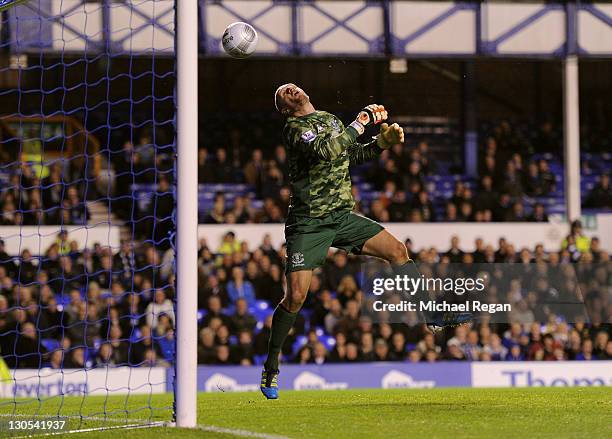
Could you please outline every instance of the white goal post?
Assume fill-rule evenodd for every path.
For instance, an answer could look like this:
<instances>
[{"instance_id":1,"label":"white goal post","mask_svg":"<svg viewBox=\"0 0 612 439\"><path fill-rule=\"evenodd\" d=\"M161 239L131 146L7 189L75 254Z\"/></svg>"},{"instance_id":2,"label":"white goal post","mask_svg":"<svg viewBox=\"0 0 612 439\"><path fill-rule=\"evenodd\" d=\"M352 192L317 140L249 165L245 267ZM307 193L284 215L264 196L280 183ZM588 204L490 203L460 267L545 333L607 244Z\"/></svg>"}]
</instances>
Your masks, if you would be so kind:
<instances>
[{"instance_id":1,"label":"white goal post","mask_svg":"<svg viewBox=\"0 0 612 439\"><path fill-rule=\"evenodd\" d=\"M197 190L198 108L198 0L176 0L176 13L177 103L176 107L177 117L177 150L176 267L177 273L176 334L175 409L177 426L191 428L197 425L197 242L198 204Z\"/></svg>"}]
</instances>

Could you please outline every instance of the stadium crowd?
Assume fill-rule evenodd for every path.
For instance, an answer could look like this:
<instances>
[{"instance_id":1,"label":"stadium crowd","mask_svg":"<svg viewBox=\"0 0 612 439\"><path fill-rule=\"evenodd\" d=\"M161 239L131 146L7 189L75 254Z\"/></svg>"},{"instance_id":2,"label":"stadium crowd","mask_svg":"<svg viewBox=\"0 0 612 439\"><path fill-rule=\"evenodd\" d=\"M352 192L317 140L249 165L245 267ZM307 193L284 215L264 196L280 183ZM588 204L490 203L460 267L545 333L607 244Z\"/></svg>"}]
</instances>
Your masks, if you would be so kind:
<instances>
[{"instance_id":1,"label":"stadium crowd","mask_svg":"<svg viewBox=\"0 0 612 439\"><path fill-rule=\"evenodd\" d=\"M90 213L83 196L86 189L83 176L83 170L76 167L71 160L65 168L58 160L48 167L48 175L43 178L36 174L31 166L24 164L10 171L8 184L4 185L0 191L0 226L9 225L40 225L51 224L82 225L86 224L90 218ZM7 172L6 166L2 171Z\"/></svg>"},{"instance_id":2,"label":"stadium crowd","mask_svg":"<svg viewBox=\"0 0 612 439\"><path fill-rule=\"evenodd\" d=\"M357 210L379 221L390 222L474 221L481 222L503 221L524 222L548 222L547 210L544 200L548 197L558 196L562 189L557 182L557 176L550 169L551 159L559 163L558 148L562 141L550 124L545 123L530 139L520 134L520 130L504 120L481 134L483 140L479 155L479 178L475 181L463 175L457 175L452 192L447 195L438 192L430 177L452 174L449 169L443 169L431 152L428 140L412 141L409 136L407 146L397 145L382 153L378 161L352 169L352 176L367 182L367 186L353 185L354 197L357 202ZM287 212L290 193L286 166L287 154L285 147L280 144L272 148L253 148L249 154L245 148L232 148L233 155L223 146L210 150L202 147L199 151L199 183L204 184L247 184L254 189L255 199L264 201L262 207L253 207L253 198L240 193L231 200L222 191L216 195L213 206L201 219L206 223L268 223L283 222ZM612 209L612 189L609 184L610 163L593 163L584 159L581 170L589 175L599 175L597 185L585 196L585 207L604 209ZM241 145L237 132L235 143Z\"/></svg>"},{"instance_id":3,"label":"stadium crowd","mask_svg":"<svg viewBox=\"0 0 612 439\"><path fill-rule=\"evenodd\" d=\"M559 167L559 158L555 158L559 137L548 123L529 139L510 123L502 122L481 133L478 181L459 174L433 154L427 139L408 140L407 145L396 145L380 155L379 160L350 170L356 182L353 187L356 209L374 219L385 222L478 221L548 222L549 201L562 198L562 188L551 168L551 160ZM92 218L86 201L96 196L118 217L133 227L134 237L140 239L154 238L166 250L170 244L163 239L172 230L171 219L174 202L172 193L173 165L172 145L154 145L149 130L144 129L140 135L109 152L114 175L112 198L106 189L97 194L94 178L85 176L79 160L55 161L43 178L27 165L7 167L2 170L8 181L0 190L0 225L28 225L49 224L84 225ZM283 145L248 148L243 145L239 131L228 137L229 144L212 149L200 148L198 158L200 183L204 185L246 184L249 190L236 192L218 191L211 202L201 213L200 223L278 223L284 221L290 200L287 170L287 152ZM582 174L598 176L596 184L583 195L585 208L612 209L612 191L609 174L612 170L612 161L582 160ZM140 196L133 188L139 185L156 199L144 207L132 201ZM435 180L448 177L443 191Z\"/></svg>"},{"instance_id":4,"label":"stadium crowd","mask_svg":"<svg viewBox=\"0 0 612 439\"><path fill-rule=\"evenodd\" d=\"M415 321L396 324L380 323L363 314L360 305L364 296L356 280L361 266L360 261L341 252L330 252L327 263L314 276L305 307L283 350L284 360L302 363L365 361L416 361L466 360L481 361L510 360L576 360L612 358L612 343L609 324L612 313L608 290L612 273L608 254L599 248L599 240L586 238L577 222L562 244L560 252L545 252L542 246L519 249L502 239L496 248L477 239L474 252L464 252L457 237L453 238L449 249L443 251L433 248L414 251L409 239L405 244L418 263L460 263L467 267L491 263L524 264L527 271L537 268L538 272L498 285L497 297L508 297L514 308L501 323L495 323L483 315L472 326L463 326L435 336L422 324ZM250 250L229 231L218 248L209 248L206 242L201 242L199 303L205 310L205 316L200 322L199 362L205 364L258 364L266 352L271 316L264 318L263 325L249 312L260 301L277 304L283 293L282 263L284 248L274 249L266 235L258 248ZM576 298L576 278L582 291L587 291L585 301L587 313L579 316L563 316L552 308L544 308L537 302L552 298Z\"/></svg>"},{"instance_id":5,"label":"stadium crowd","mask_svg":"<svg viewBox=\"0 0 612 439\"><path fill-rule=\"evenodd\" d=\"M172 146L153 147L151 137L144 132L135 143L125 142L110 158L116 175L114 196L106 199L113 213L130 225L135 240L123 242L119 250L106 247L80 248L64 230L41 256L24 248L18 258L7 254L0 239L0 354L10 367L75 367L124 364L169 366L174 357L174 285L172 241L174 199ZM359 261L341 252L330 253L327 263L314 276L307 303L283 350L285 361L312 363L354 361L524 360L596 359L612 357L609 325L612 311L608 290L612 277L609 255L600 249L599 240L586 237L577 223L556 252L546 252L541 245L519 249L502 239L496 247L477 240L474 251L466 252L456 237L447 249L415 249L405 240L411 256L421 264L448 262L470 265L492 263L532 264L543 272L528 281L496 286L498 296L511 298L515 306L505 325L480 318L475 324L434 336L423 325L410 320L400 324L377 323L360 311L363 294L357 282ZM358 171L377 192L377 198L367 201L361 197L359 184L354 186L356 208L381 221L547 221L544 206L536 204L529 215L522 203L523 196L536 197L554 191L557 183L545 159L536 159L532 149L521 148L511 129L503 124L494 128L483 146L480 167L481 182L478 190L458 179L440 217L430 198L427 177L439 173L425 141L406 149L397 144L372 165ZM203 364L259 364L266 350L272 311L284 292L284 248L274 248L268 235L256 249L228 232L221 244L200 242L198 303L200 307L198 361ZM232 156L219 147L212 158L206 149L199 149L199 183L248 183L262 200L263 209L255 209L249 196L237 196L229 204L224 193L217 194L204 222L215 223L283 222L289 203L285 148L278 144L271 155L260 149L231 148ZM1 225L86 224L90 217L85 195L88 180L71 160L66 167L57 162L49 166L48 174L40 180L28 165L14 169L0 193ZM568 266L585 276L578 276L588 312L581 316L564 316L534 305L543 297L574 297L573 279L563 278L554 285L550 273L566 273ZM605 172L586 201L597 207L610 207L612 195ZM154 185L147 209L141 210L132 191L132 184ZM553 135L544 128L537 142L542 152L556 144Z\"/></svg>"},{"instance_id":6,"label":"stadium crowd","mask_svg":"<svg viewBox=\"0 0 612 439\"><path fill-rule=\"evenodd\" d=\"M307 302L283 350L284 361L303 363L367 361L427 361L456 360L486 361L507 360L592 360L612 358L612 343L609 324L612 313L608 290L612 276L609 255L600 249L598 239L585 237L577 223L556 252L545 252L541 245L520 249L502 239L496 248L478 239L472 252L463 251L458 237L453 237L449 249L413 249L410 240L405 241L412 256L420 263L459 262L468 266L496 261L538 268L538 272L498 286L497 297L507 297L514 305L503 324L480 318L473 324L433 336L423 324L410 320L397 324L380 323L361 313L360 305L363 295L356 280L360 262L342 252L330 252L327 263L314 276ZM117 252L99 245L83 250L63 231L41 258L24 249L18 260L8 256L0 240L0 352L9 367L90 367L112 365L170 366L174 356L173 265L172 249L162 252L151 245L135 246L125 241ZM265 354L271 321L271 312L284 293L283 261L285 248L274 248L268 235L258 247L251 249L229 231L218 247L200 242L198 303L200 307L198 361L202 364L259 364ZM575 298L575 272L584 297L587 312L578 316L565 316L536 304L541 298Z\"/></svg>"}]
</instances>

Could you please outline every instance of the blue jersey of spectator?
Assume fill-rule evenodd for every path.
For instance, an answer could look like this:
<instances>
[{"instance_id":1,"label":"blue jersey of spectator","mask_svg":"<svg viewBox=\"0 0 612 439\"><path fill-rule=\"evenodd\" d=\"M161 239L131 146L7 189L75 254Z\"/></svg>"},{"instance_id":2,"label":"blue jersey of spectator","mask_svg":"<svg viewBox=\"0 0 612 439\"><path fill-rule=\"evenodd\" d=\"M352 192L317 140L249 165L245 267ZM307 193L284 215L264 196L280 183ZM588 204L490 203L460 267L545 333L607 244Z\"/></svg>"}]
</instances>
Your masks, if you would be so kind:
<instances>
[{"instance_id":1,"label":"blue jersey of spectator","mask_svg":"<svg viewBox=\"0 0 612 439\"><path fill-rule=\"evenodd\" d=\"M232 303L236 303L237 300L241 298L245 299L248 305L252 307L255 303L255 290L251 282L244 279L244 270L240 267L234 267L232 270L232 276L233 280L228 283L227 290L229 297Z\"/></svg>"},{"instance_id":2,"label":"blue jersey of spectator","mask_svg":"<svg viewBox=\"0 0 612 439\"><path fill-rule=\"evenodd\" d=\"M516 344L515 344L511 346L510 350L506 356L505 359L507 361L524 361L525 357L522 352L521 349L520 345Z\"/></svg>"}]
</instances>

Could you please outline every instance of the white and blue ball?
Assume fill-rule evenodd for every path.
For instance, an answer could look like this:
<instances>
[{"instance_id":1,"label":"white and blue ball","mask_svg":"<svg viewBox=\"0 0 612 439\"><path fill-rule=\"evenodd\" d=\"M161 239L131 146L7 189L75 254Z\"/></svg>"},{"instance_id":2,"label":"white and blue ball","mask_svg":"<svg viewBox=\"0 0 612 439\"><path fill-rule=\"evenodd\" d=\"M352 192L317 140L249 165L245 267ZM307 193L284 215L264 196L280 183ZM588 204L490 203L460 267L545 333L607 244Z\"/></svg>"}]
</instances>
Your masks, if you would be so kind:
<instances>
[{"instance_id":1,"label":"white and blue ball","mask_svg":"<svg viewBox=\"0 0 612 439\"><path fill-rule=\"evenodd\" d=\"M235 58L245 58L251 55L256 49L258 41L258 35L255 29L247 23L241 22L236 22L229 25L224 31L222 39L222 45L226 53Z\"/></svg>"}]
</instances>

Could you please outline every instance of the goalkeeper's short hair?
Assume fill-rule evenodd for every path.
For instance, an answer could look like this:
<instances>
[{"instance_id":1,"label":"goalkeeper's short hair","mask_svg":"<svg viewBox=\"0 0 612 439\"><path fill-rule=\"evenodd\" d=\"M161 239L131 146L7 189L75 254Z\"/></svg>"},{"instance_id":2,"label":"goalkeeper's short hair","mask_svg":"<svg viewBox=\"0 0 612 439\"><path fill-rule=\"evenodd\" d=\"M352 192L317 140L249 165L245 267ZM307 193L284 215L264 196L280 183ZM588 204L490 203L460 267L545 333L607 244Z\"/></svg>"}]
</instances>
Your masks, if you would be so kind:
<instances>
[{"instance_id":1,"label":"goalkeeper's short hair","mask_svg":"<svg viewBox=\"0 0 612 439\"><path fill-rule=\"evenodd\" d=\"M283 106L280 97L279 93L282 88L288 85L287 83L279 86L276 90L274 94L274 104L277 111L282 113Z\"/></svg>"}]
</instances>

